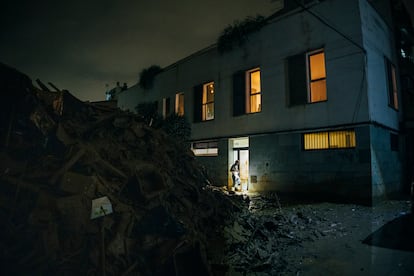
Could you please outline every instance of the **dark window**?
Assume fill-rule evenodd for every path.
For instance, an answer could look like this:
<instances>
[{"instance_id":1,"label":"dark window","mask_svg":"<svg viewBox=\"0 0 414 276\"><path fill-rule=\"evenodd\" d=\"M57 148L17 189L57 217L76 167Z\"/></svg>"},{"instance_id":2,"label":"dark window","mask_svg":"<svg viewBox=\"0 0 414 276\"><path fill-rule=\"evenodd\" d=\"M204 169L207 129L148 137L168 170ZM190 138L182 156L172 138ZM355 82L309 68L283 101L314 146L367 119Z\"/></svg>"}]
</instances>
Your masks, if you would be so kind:
<instances>
[{"instance_id":1,"label":"dark window","mask_svg":"<svg viewBox=\"0 0 414 276\"><path fill-rule=\"evenodd\" d=\"M399 142L398 135L396 134L390 133L390 145L391 151L399 151Z\"/></svg>"}]
</instances>

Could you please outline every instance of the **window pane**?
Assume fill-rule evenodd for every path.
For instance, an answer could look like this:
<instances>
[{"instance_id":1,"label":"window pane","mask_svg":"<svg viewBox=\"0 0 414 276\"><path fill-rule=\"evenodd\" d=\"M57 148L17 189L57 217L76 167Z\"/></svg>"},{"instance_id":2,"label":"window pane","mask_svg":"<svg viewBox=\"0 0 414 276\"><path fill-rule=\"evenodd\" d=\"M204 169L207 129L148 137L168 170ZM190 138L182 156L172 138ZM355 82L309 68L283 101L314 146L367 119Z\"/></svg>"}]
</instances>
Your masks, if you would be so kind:
<instances>
[{"instance_id":1,"label":"window pane","mask_svg":"<svg viewBox=\"0 0 414 276\"><path fill-rule=\"evenodd\" d=\"M394 96L394 108L397 109L398 109L398 100L397 91L394 91L393 98Z\"/></svg>"},{"instance_id":2,"label":"window pane","mask_svg":"<svg viewBox=\"0 0 414 276\"><path fill-rule=\"evenodd\" d=\"M325 101L327 100L326 85L326 80L321 80L317 81L311 82L310 89L311 89L310 94L310 102L314 102Z\"/></svg>"},{"instance_id":3,"label":"window pane","mask_svg":"<svg viewBox=\"0 0 414 276\"><path fill-rule=\"evenodd\" d=\"M211 104L207 104L207 116L206 118L207 120L214 119L214 103L209 103Z\"/></svg>"},{"instance_id":4,"label":"window pane","mask_svg":"<svg viewBox=\"0 0 414 276\"><path fill-rule=\"evenodd\" d=\"M344 148L355 147L356 145L355 136L355 132L353 131L336 131L334 132L330 132L329 135L329 144L330 148Z\"/></svg>"},{"instance_id":5,"label":"window pane","mask_svg":"<svg viewBox=\"0 0 414 276\"><path fill-rule=\"evenodd\" d=\"M182 116L184 115L184 94L182 93L178 93L177 92L176 97L175 111L177 115Z\"/></svg>"},{"instance_id":6,"label":"window pane","mask_svg":"<svg viewBox=\"0 0 414 276\"><path fill-rule=\"evenodd\" d=\"M212 83L208 83L210 84L206 84L205 89L205 94L203 98L203 103L206 103L214 101L214 84Z\"/></svg>"},{"instance_id":7,"label":"window pane","mask_svg":"<svg viewBox=\"0 0 414 276\"><path fill-rule=\"evenodd\" d=\"M214 82L209 82L211 83L204 84L203 87L203 99L202 116L202 120L209 120L214 119L214 92L215 94L214 87Z\"/></svg>"},{"instance_id":8,"label":"window pane","mask_svg":"<svg viewBox=\"0 0 414 276\"><path fill-rule=\"evenodd\" d=\"M170 111L170 98L163 98L163 113L162 111L163 118L165 118L169 115Z\"/></svg>"},{"instance_id":9,"label":"window pane","mask_svg":"<svg viewBox=\"0 0 414 276\"><path fill-rule=\"evenodd\" d=\"M209 149L193 149L194 155L197 156L217 156L218 154L218 149L216 148L213 148Z\"/></svg>"},{"instance_id":10,"label":"window pane","mask_svg":"<svg viewBox=\"0 0 414 276\"><path fill-rule=\"evenodd\" d=\"M397 90L397 86L396 75L395 66L391 65L392 80L393 96L393 102L392 104L395 109L398 109L398 101Z\"/></svg>"},{"instance_id":11,"label":"window pane","mask_svg":"<svg viewBox=\"0 0 414 276\"><path fill-rule=\"evenodd\" d=\"M213 141L209 142L194 142L192 145L192 149L195 155L198 156L217 156L218 154L218 145L217 141Z\"/></svg>"},{"instance_id":12,"label":"window pane","mask_svg":"<svg viewBox=\"0 0 414 276\"><path fill-rule=\"evenodd\" d=\"M250 75L251 90L251 94L258 93L261 91L260 75L260 71L258 70L259 71L252 72Z\"/></svg>"},{"instance_id":13,"label":"window pane","mask_svg":"<svg viewBox=\"0 0 414 276\"><path fill-rule=\"evenodd\" d=\"M304 148L305 150L316 149L325 149L329 148L328 132L322 132L320 133L312 133L304 134Z\"/></svg>"},{"instance_id":14,"label":"window pane","mask_svg":"<svg viewBox=\"0 0 414 276\"><path fill-rule=\"evenodd\" d=\"M322 78L326 78L325 65L324 53L322 52L317 54L312 55L309 57L310 67L310 72L311 80L319 79Z\"/></svg>"},{"instance_id":15,"label":"window pane","mask_svg":"<svg viewBox=\"0 0 414 276\"><path fill-rule=\"evenodd\" d=\"M260 112L261 110L261 88L260 73L260 69L257 68L246 72L248 73L246 74L247 78L247 81L250 85L247 90L246 93L246 97L247 101L246 110L247 113L253 113Z\"/></svg>"},{"instance_id":16,"label":"window pane","mask_svg":"<svg viewBox=\"0 0 414 276\"><path fill-rule=\"evenodd\" d=\"M354 130L347 130L345 131L334 131L330 132L310 133L304 134L304 150L318 149L341 148L352 148L356 147L356 138Z\"/></svg>"},{"instance_id":17,"label":"window pane","mask_svg":"<svg viewBox=\"0 0 414 276\"><path fill-rule=\"evenodd\" d=\"M214 119L214 103L210 103L210 104L203 105L203 120L209 120Z\"/></svg>"},{"instance_id":18,"label":"window pane","mask_svg":"<svg viewBox=\"0 0 414 276\"><path fill-rule=\"evenodd\" d=\"M253 95L250 98L250 111L251 113L260 112L261 110L261 93Z\"/></svg>"}]
</instances>

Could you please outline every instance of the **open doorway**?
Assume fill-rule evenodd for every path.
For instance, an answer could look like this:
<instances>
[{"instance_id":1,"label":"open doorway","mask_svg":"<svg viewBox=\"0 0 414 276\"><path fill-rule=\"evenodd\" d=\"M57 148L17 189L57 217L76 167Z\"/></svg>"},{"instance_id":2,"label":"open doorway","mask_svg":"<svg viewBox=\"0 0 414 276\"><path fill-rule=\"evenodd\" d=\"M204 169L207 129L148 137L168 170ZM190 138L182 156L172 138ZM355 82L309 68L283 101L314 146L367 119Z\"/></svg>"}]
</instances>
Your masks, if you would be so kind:
<instances>
[{"instance_id":1,"label":"open doorway","mask_svg":"<svg viewBox=\"0 0 414 276\"><path fill-rule=\"evenodd\" d=\"M239 167L241 183L239 191L247 191L249 187L249 182L248 184L249 176L249 137L244 137L240 138L229 139L229 168L236 161L234 160L239 160ZM232 184L231 173L229 173L229 187L233 186Z\"/></svg>"}]
</instances>

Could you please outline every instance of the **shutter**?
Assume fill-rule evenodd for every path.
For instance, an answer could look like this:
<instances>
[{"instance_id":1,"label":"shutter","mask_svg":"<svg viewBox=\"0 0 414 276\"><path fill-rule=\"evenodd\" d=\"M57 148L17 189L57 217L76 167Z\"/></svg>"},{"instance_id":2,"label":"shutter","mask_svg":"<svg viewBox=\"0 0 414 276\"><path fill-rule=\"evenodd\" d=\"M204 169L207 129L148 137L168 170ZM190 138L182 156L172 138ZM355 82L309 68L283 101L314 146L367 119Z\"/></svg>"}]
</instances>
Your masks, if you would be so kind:
<instances>
[{"instance_id":1,"label":"shutter","mask_svg":"<svg viewBox=\"0 0 414 276\"><path fill-rule=\"evenodd\" d=\"M193 121L195 122L198 122L202 121L202 99L203 89L203 85L198 85L194 87L194 107L193 105L194 111L194 117Z\"/></svg>"},{"instance_id":2,"label":"shutter","mask_svg":"<svg viewBox=\"0 0 414 276\"><path fill-rule=\"evenodd\" d=\"M237 71L233 76L233 116L238 116L242 115L246 113L246 88L245 71Z\"/></svg>"},{"instance_id":3,"label":"shutter","mask_svg":"<svg viewBox=\"0 0 414 276\"><path fill-rule=\"evenodd\" d=\"M170 102L170 98L168 98L170 97L166 98L166 115L168 116L171 112Z\"/></svg>"},{"instance_id":4,"label":"shutter","mask_svg":"<svg viewBox=\"0 0 414 276\"><path fill-rule=\"evenodd\" d=\"M306 59L306 55L302 53L303 54L296 55L288 58L288 92L289 106L307 104L307 77Z\"/></svg>"},{"instance_id":5,"label":"shutter","mask_svg":"<svg viewBox=\"0 0 414 276\"><path fill-rule=\"evenodd\" d=\"M393 84L392 69L392 65L390 61L386 58L385 59L387 73L388 95L389 104L393 106L394 105L394 101L393 88L394 90Z\"/></svg>"}]
</instances>

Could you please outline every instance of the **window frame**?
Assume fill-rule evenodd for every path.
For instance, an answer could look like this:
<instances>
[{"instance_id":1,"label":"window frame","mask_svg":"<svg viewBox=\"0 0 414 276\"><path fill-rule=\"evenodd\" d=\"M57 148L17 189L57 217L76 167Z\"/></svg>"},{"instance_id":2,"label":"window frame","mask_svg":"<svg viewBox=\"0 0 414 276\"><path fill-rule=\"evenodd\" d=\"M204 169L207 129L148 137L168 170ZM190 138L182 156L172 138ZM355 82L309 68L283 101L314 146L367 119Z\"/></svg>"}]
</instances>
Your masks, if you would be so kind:
<instances>
[{"instance_id":1,"label":"window frame","mask_svg":"<svg viewBox=\"0 0 414 276\"><path fill-rule=\"evenodd\" d=\"M211 140L207 141L200 141L192 142L191 145L191 149L193 152L195 156L202 157L217 157L219 153L218 146L218 140ZM203 153L197 153L197 150L204 150L207 152Z\"/></svg>"},{"instance_id":2,"label":"window frame","mask_svg":"<svg viewBox=\"0 0 414 276\"><path fill-rule=\"evenodd\" d=\"M324 48L319 48L319 49L306 52L305 57L306 55L306 60L307 82L307 104L311 104L325 102L328 100L327 85L327 78L326 61L326 57ZM318 78L316 79L312 79L311 72L311 57L322 53L323 54L324 64L324 77ZM312 101L312 83L320 82L321 81L325 81L325 98L324 100Z\"/></svg>"},{"instance_id":3,"label":"window frame","mask_svg":"<svg viewBox=\"0 0 414 276\"><path fill-rule=\"evenodd\" d=\"M336 149L340 150L355 149L357 146L357 139L355 129L345 129L341 130L331 130L323 131L311 132L307 132L302 134L302 150L305 151L315 151L336 150ZM327 134L327 147L319 148L306 148L306 137L304 137L308 134ZM331 136L336 133L340 133L341 132L351 132L353 135L353 144L351 139L350 144L350 146L345 146L341 147L335 146L331 146L331 142L332 140Z\"/></svg>"},{"instance_id":4,"label":"window frame","mask_svg":"<svg viewBox=\"0 0 414 276\"><path fill-rule=\"evenodd\" d=\"M215 116L215 92L216 94L215 87L215 82L213 81L209 81L211 82L207 82L202 85L202 97L201 116L201 121L209 121L214 120ZM213 89L212 95L213 93L213 99L209 101L208 98L208 91L209 93L208 86L212 85ZM209 105L213 105L212 106L213 113L211 118L207 118L207 113L208 107Z\"/></svg>"},{"instance_id":5,"label":"window frame","mask_svg":"<svg viewBox=\"0 0 414 276\"><path fill-rule=\"evenodd\" d=\"M259 113L262 111L262 85L261 72L261 68L259 67L255 67L251 69L246 71L245 70L246 92L245 90L246 98L246 105L245 103L246 110L246 114L250 114ZM260 89L258 92L252 93L252 74L258 72L259 72L259 75ZM259 107L258 111L252 111L252 98L259 96L260 100Z\"/></svg>"},{"instance_id":6,"label":"window frame","mask_svg":"<svg viewBox=\"0 0 414 276\"><path fill-rule=\"evenodd\" d=\"M390 107L397 111L399 110L398 91L398 87L396 70L396 66L386 57L385 58L385 62L387 78L387 86L388 106Z\"/></svg>"}]
</instances>

